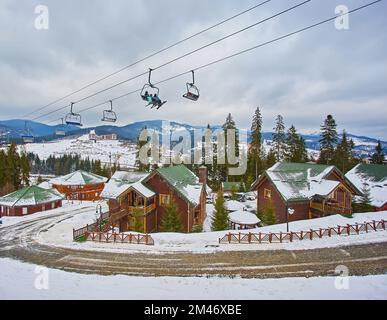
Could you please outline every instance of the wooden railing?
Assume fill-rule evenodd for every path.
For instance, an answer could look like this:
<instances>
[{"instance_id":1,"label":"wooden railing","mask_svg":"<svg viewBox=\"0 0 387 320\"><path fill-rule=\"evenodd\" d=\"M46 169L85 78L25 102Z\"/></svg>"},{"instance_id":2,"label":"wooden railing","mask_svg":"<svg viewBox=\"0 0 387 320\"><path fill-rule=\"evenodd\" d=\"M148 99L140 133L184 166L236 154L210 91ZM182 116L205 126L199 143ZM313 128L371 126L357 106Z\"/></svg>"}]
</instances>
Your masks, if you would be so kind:
<instances>
[{"instance_id":1,"label":"wooden railing","mask_svg":"<svg viewBox=\"0 0 387 320\"><path fill-rule=\"evenodd\" d=\"M150 245L154 245L154 241L152 237L148 234L139 234L125 233L103 232L85 232L85 240L90 241L106 242L107 243L111 242L118 243L139 244Z\"/></svg>"},{"instance_id":2,"label":"wooden railing","mask_svg":"<svg viewBox=\"0 0 387 320\"><path fill-rule=\"evenodd\" d=\"M104 220L107 220L109 217L109 212L104 212L106 213L102 213L95 223L89 224L88 224L84 227L77 229L73 229L73 240L76 240L82 237L87 232L95 231L98 230Z\"/></svg>"},{"instance_id":3,"label":"wooden railing","mask_svg":"<svg viewBox=\"0 0 387 320\"><path fill-rule=\"evenodd\" d=\"M386 230L386 220L374 221L351 225L349 223L345 226L340 226L328 228L322 228L314 230L294 232L280 233L240 233L229 233L220 238L219 239L219 243L259 243L257 244L266 243L275 243L292 242L295 240L303 240L307 239L312 240L317 238L330 237L336 235L347 235L347 236L355 234L367 233L371 231Z\"/></svg>"},{"instance_id":4,"label":"wooden railing","mask_svg":"<svg viewBox=\"0 0 387 320\"><path fill-rule=\"evenodd\" d=\"M151 204L145 207L143 206L129 206L128 209L131 214L134 210L138 209L142 209L144 212L144 214L147 214L152 211L156 208L156 204L154 203L152 204Z\"/></svg>"},{"instance_id":5,"label":"wooden railing","mask_svg":"<svg viewBox=\"0 0 387 320\"><path fill-rule=\"evenodd\" d=\"M351 210L353 209L344 207L337 205L325 204L317 202L312 202L310 206L311 208L325 213L338 214L349 214L353 211Z\"/></svg>"}]
</instances>

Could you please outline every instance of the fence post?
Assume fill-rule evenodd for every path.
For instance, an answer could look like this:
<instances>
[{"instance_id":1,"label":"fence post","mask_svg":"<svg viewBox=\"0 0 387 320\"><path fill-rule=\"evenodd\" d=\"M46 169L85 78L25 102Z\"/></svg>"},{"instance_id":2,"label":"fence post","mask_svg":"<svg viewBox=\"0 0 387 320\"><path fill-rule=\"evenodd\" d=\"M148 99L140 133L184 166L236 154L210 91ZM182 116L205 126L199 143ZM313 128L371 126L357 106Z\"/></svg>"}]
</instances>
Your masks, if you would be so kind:
<instances>
[{"instance_id":1,"label":"fence post","mask_svg":"<svg viewBox=\"0 0 387 320\"><path fill-rule=\"evenodd\" d=\"M231 233L229 232L227 236L228 237L228 241L230 244L231 240Z\"/></svg>"},{"instance_id":2,"label":"fence post","mask_svg":"<svg viewBox=\"0 0 387 320\"><path fill-rule=\"evenodd\" d=\"M314 230L310 229L310 240L313 240L313 231Z\"/></svg>"},{"instance_id":3,"label":"fence post","mask_svg":"<svg viewBox=\"0 0 387 320\"><path fill-rule=\"evenodd\" d=\"M322 230L320 227L319 232L319 238L322 238Z\"/></svg>"},{"instance_id":4,"label":"fence post","mask_svg":"<svg viewBox=\"0 0 387 320\"><path fill-rule=\"evenodd\" d=\"M385 220L383 219L381 220L382 224L382 227L385 231Z\"/></svg>"},{"instance_id":5,"label":"fence post","mask_svg":"<svg viewBox=\"0 0 387 320\"><path fill-rule=\"evenodd\" d=\"M248 237L248 242L250 245L251 241L251 232L249 232Z\"/></svg>"},{"instance_id":6,"label":"fence post","mask_svg":"<svg viewBox=\"0 0 387 320\"><path fill-rule=\"evenodd\" d=\"M373 228L375 232L376 230L376 221L375 220L371 221L373 222Z\"/></svg>"},{"instance_id":7,"label":"fence post","mask_svg":"<svg viewBox=\"0 0 387 320\"><path fill-rule=\"evenodd\" d=\"M269 236L269 243L272 243L272 234L270 231Z\"/></svg>"},{"instance_id":8,"label":"fence post","mask_svg":"<svg viewBox=\"0 0 387 320\"><path fill-rule=\"evenodd\" d=\"M347 224L347 235L350 235L350 226L351 225Z\"/></svg>"},{"instance_id":9,"label":"fence post","mask_svg":"<svg viewBox=\"0 0 387 320\"><path fill-rule=\"evenodd\" d=\"M241 232L239 232L238 237L238 243L241 243Z\"/></svg>"},{"instance_id":10,"label":"fence post","mask_svg":"<svg viewBox=\"0 0 387 320\"><path fill-rule=\"evenodd\" d=\"M303 232L304 231L301 231L300 236L301 240L303 240L304 239Z\"/></svg>"},{"instance_id":11,"label":"fence post","mask_svg":"<svg viewBox=\"0 0 387 320\"><path fill-rule=\"evenodd\" d=\"M262 239L261 234L261 232L259 232L258 239L259 243L261 244Z\"/></svg>"},{"instance_id":12,"label":"fence post","mask_svg":"<svg viewBox=\"0 0 387 320\"><path fill-rule=\"evenodd\" d=\"M341 228L339 224L338 227L338 235L341 235Z\"/></svg>"},{"instance_id":13,"label":"fence post","mask_svg":"<svg viewBox=\"0 0 387 320\"><path fill-rule=\"evenodd\" d=\"M282 231L280 231L280 243L282 243Z\"/></svg>"},{"instance_id":14,"label":"fence post","mask_svg":"<svg viewBox=\"0 0 387 320\"><path fill-rule=\"evenodd\" d=\"M331 233L332 229L333 228L329 227L328 232L328 236L331 237Z\"/></svg>"},{"instance_id":15,"label":"fence post","mask_svg":"<svg viewBox=\"0 0 387 320\"><path fill-rule=\"evenodd\" d=\"M365 230L367 234L368 232L368 226L367 222L364 222L365 226Z\"/></svg>"},{"instance_id":16,"label":"fence post","mask_svg":"<svg viewBox=\"0 0 387 320\"><path fill-rule=\"evenodd\" d=\"M357 234L359 234L359 227L358 223L356 223L355 228Z\"/></svg>"},{"instance_id":17,"label":"fence post","mask_svg":"<svg viewBox=\"0 0 387 320\"><path fill-rule=\"evenodd\" d=\"M289 239L291 243L293 240L293 232L290 232L290 238Z\"/></svg>"}]
</instances>

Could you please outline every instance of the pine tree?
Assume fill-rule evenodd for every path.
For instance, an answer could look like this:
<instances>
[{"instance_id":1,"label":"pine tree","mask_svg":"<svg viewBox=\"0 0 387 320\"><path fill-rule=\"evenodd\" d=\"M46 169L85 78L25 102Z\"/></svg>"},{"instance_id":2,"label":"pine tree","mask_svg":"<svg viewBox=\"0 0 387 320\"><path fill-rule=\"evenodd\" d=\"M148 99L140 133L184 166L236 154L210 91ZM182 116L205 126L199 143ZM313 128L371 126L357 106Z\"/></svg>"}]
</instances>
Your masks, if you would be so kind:
<instances>
[{"instance_id":1,"label":"pine tree","mask_svg":"<svg viewBox=\"0 0 387 320\"><path fill-rule=\"evenodd\" d=\"M318 162L322 164L331 164L334 159L335 151L335 147L337 143L338 139L337 129L337 125L332 115L328 115L324 122L321 126L321 137L319 141L320 145L320 157Z\"/></svg>"},{"instance_id":2,"label":"pine tree","mask_svg":"<svg viewBox=\"0 0 387 320\"><path fill-rule=\"evenodd\" d=\"M231 113L229 113L224 124L223 124L222 128L224 132L225 136L225 142L226 162L224 166L221 166L221 174L224 181L229 179L228 178L228 169L234 165L229 164L228 155L227 157L227 152L231 146L232 145L229 146L230 141L228 141L227 136L227 131L230 130L235 130L235 156L238 157L239 155L239 135L235 122L232 117Z\"/></svg>"},{"instance_id":3,"label":"pine tree","mask_svg":"<svg viewBox=\"0 0 387 320\"><path fill-rule=\"evenodd\" d=\"M352 152L354 145L353 140L348 140L347 135L345 130L343 130L342 138L340 142L337 146L335 151L334 162L334 163L344 174L350 170L354 165L354 160Z\"/></svg>"},{"instance_id":4,"label":"pine tree","mask_svg":"<svg viewBox=\"0 0 387 320\"><path fill-rule=\"evenodd\" d=\"M286 148L285 139L286 141L285 128L284 121L282 116L278 115L276 118L276 126L272 129L274 130L273 137L273 151L277 162L283 160L284 158Z\"/></svg>"},{"instance_id":5,"label":"pine tree","mask_svg":"<svg viewBox=\"0 0 387 320\"><path fill-rule=\"evenodd\" d=\"M222 191L218 191L214 207L214 215L212 218L212 225L211 227L212 231L218 231L227 230L229 225L228 222L228 213L225 207L225 203Z\"/></svg>"},{"instance_id":6,"label":"pine tree","mask_svg":"<svg viewBox=\"0 0 387 320\"><path fill-rule=\"evenodd\" d=\"M380 140L379 139L376 147L375 150L376 151L372 156L372 163L375 164L383 164L385 159L385 156L383 152L383 148Z\"/></svg>"},{"instance_id":7,"label":"pine tree","mask_svg":"<svg viewBox=\"0 0 387 320\"><path fill-rule=\"evenodd\" d=\"M23 185L28 186L30 183L30 165L27 157L25 153L24 152L21 156L20 160L21 174L21 180L23 184Z\"/></svg>"},{"instance_id":8,"label":"pine tree","mask_svg":"<svg viewBox=\"0 0 387 320\"><path fill-rule=\"evenodd\" d=\"M267 225L271 225L276 224L276 212L275 208L274 203L270 200L268 204L264 207L263 212L263 222Z\"/></svg>"},{"instance_id":9,"label":"pine tree","mask_svg":"<svg viewBox=\"0 0 387 320\"><path fill-rule=\"evenodd\" d=\"M302 163L307 161L307 153L304 139L298 134L296 129L293 124L287 131L286 144L285 160L291 162Z\"/></svg>"},{"instance_id":10,"label":"pine tree","mask_svg":"<svg viewBox=\"0 0 387 320\"><path fill-rule=\"evenodd\" d=\"M144 212L142 208L136 208L136 207L132 209L130 221L131 228L133 231L140 232L145 232L144 229L144 222L143 224L144 216Z\"/></svg>"},{"instance_id":11,"label":"pine tree","mask_svg":"<svg viewBox=\"0 0 387 320\"><path fill-rule=\"evenodd\" d=\"M262 115L258 106L254 114L251 127L251 141L250 148L248 152L248 161L247 165L248 167L245 181L246 185L250 185L250 181L255 181L264 169L263 161L262 138Z\"/></svg>"},{"instance_id":12,"label":"pine tree","mask_svg":"<svg viewBox=\"0 0 387 320\"><path fill-rule=\"evenodd\" d=\"M363 184L363 186L361 190L362 191L362 195L360 196L358 200L353 203L353 212L356 213L369 212L373 211L373 206L371 205L372 201L370 189L368 185L367 184Z\"/></svg>"},{"instance_id":13,"label":"pine tree","mask_svg":"<svg viewBox=\"0 0 387 320\"><path fill-rule=\"evenodd\" d=\"M183 227L180 215L177 206L173 200L172 198L168 206L166 207L164 215L162 218L161 223L161 230L164 232L181 232L183 231Z\"/></svg>"},{"instance_id":14,"label":"pine tree","mask_svg":"<svg viewBox=\"0 0 387 320\"><path fill-rule=\"evenodd\" d=\"M266 168L269 168L273 166L276 162L276 157L275 153L273 149L271 149L268 153L266 159Z\"/></svg>"}]
</instances>

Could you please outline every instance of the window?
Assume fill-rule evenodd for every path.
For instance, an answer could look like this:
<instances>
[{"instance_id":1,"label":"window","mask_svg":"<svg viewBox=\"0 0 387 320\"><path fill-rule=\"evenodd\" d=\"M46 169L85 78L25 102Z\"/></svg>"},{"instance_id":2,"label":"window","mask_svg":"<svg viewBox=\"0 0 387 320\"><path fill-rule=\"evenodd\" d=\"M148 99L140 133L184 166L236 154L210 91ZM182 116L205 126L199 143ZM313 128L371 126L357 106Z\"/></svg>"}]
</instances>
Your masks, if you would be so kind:
<instances>
[{"instance_id":1,"label":"window","mask_svg":"<svg viewBox=\"0 0 387 320\"><path fill-rule=\"evenodd\" d=\"M24 215L28 214L28 208L27 207L23 207L22 210L22 214Z\"/></svg>"},{"instance_id":2,"label":"window","mask_svg":"<svg viewBox=\"0 0 387 320\"><path fill-rule=\"evenodd\" d=\"M160 194L159 197L159 203L162 207L163 206L169 205L170 201L170 195Z\"/></svg>"},{"instance_id":3,"label":"window","mask_svg":"<svg viewBox=\"0 0 387 320\"><path fill-rule=\"evenodd\" d=\"M264 198L267 199L271 199L272 195L271 194L271 190L267 189L264 189Z\"/></svg>"},{"instance_id":4,"label":"window","mask_svg":"<svg viewBox=\"0 0 387 320\"><path fill-rule=\"evenodd\" d=\"M55 209L55 204L54 201L51 205L51 209Z\"/></svg>"}]
</instances>

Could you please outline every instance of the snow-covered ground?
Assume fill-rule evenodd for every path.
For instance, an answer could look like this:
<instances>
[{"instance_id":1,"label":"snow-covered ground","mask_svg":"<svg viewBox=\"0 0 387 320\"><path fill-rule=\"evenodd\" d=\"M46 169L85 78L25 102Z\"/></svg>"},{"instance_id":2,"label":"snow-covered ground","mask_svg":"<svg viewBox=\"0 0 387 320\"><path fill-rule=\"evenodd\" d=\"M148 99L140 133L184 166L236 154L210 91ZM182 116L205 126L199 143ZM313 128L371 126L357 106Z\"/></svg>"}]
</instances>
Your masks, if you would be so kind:
<instances>
[{"instance_id":1,"label":"snow-covered ground","mask_svg":"<svg viewBox=\"0 0 387 320\"><path fill-rule=\"evenodd\" d=\"M86 275L66 272L53 269L43 269L34 265L8 259L0 259L0 299L136 299L167 299L171 300L178 299L254 299L258 300L269 299L379 299L383 300L387 298L387 275L383 275L359 277L349 277L348 281L338 277L327 277L264 279L221 278L177 277L133 277L120 275L114 276Z\"/></svg>"},{"instance_id":2,"label":"snow-covered ground","mask_svg":"<svg viewBox=\"0 0 387 320\"><path fill-rule=\"evenodd\" d=\"M104 163L109 163L109 156L111 152L112 158L112 163L118 162L123 167L133 167L135 163L136 151L136 147L132 144L128 144L118 140L102 141L96 141L96 142L89 140L88 135L84 135L78 138L65 138L49 142L39 143L34 143L23 145L26 152L31 152L38 155L40 159L44 160L51 156L59 157L65 155L79 155L84 159L88 157L91 160L100 160Z\"/></svg>"},{"instance_id":3,"label":"snow-covered ground","mask_svg":"<svg viewBox=\"0 0 387 320\"><path fill-rule=\"evenodd\" d=\"M94 211L90 211L82 214L78 214L72 218L63 221L38 236L37 240L43 243L70 248L89 250L128 252L141 252L158 253L180 251L189 251L194 253L207 252L239 250L269 250L278 249L293 250L310 249L326 247L334 247L353 244L361 244L387 241L387 231L372 232L365 234L346 236L337 236L327 237L320 239L297 241L291 243L253 244L219 244L218 239L224 236L229 231L194 233L189 234L181 233L157 233L151 234L156 244L153 246L113 243L107 243L89 242L81 243L73 242L72 237L72 230L83 226L87 223L91 223L95 221L96 216ZM382 212L376 212L355 214L353 218L347 218L339 215L335 215L323 218L308 220L296 221L289 224L291 231L297 231L322 228L340 225L359 223L366 221L385 219L387 220L387 211ZM286 232L286 224L278 224L278 225L263 227L250 230L252 232ZM210 228L213 205L208 204L207 207L208 216L204 224L204 228L208 230ZM229 230L232 232L239 232L234 230Z\"/></svg>"}]
</instances>

